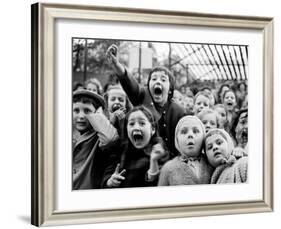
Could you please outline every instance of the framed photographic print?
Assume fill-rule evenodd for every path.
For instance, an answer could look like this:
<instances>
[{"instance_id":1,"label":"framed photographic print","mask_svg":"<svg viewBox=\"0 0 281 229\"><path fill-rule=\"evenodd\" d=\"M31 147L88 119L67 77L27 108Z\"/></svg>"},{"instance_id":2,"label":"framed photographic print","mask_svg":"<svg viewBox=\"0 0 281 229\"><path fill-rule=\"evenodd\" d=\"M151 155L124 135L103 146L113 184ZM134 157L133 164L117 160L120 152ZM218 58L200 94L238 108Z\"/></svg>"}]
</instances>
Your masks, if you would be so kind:
<instances>
[{"instance_id":1,"label":"framed photographic print","mask_svg":"<svg viewBox=\"0 0 281 229\"><path fill-rule=\"evenodd\" d=\"M32 6L32 224L38 226L169 218L273 211L273 18L179 12L75 5L47 4L37 3Z\"/></svg>"}]
</instances>

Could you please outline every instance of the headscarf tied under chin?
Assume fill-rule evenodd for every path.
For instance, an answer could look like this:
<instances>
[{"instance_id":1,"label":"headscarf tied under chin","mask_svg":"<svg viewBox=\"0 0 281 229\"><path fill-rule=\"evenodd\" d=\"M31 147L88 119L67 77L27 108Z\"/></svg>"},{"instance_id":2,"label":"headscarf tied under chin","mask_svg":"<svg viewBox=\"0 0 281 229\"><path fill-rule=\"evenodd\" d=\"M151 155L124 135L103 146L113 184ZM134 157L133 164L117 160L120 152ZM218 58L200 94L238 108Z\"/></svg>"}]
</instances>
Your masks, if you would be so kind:
<instances>
[{"instance_id":1,"label":"headscarf tied under chin","mask_svg":"<svg viewBox=\"0 0 281 229\"><path fill-rule=\"evenodd\" d=\"M205 129L204 125L198 117L194 116L187 115L189 116L185 116L180 119L177 124L175 131L175 145L176 149L180 152L180 149L178 141L177 135L179 131L182 126L187 125L189 124L191 120L194 120L199 123L202 129L203 135L203 141L202 146L204 145L205 133Z\"/></svg>"},{"instance_id":2,"label":"headscarf tied under chin","mask_svg":"<svg viewBox=\"0 0 281 229\"><path fill-rule=\"evenodd\" d=\"M207 141L207 138L215 134L217 134L223 137L227 142L227 147L228 145L227 151L229 154L230 156L234 148L234 144L233 141L230 136L225 130L221 129L212 129L207 133L205 141L206 139ZM226 158L227 161L230 158Z\"/></svg>"}]
</instances>

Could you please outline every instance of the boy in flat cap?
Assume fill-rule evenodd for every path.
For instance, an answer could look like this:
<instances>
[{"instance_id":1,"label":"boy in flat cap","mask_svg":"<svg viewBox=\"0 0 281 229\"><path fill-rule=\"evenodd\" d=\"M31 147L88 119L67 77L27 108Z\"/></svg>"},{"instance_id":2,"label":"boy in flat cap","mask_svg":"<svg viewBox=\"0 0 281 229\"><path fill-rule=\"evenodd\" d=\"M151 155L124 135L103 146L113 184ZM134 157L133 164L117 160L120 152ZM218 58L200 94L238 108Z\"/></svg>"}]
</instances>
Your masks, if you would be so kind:
<instances>
[{"instance_id":1,"label":"boy in flat cap","mask_svg":"<svg viewBox=\"0 0 281 229\"><path fill-rule=\"evenodd\" d=\"M110 123L110 122L104 114L103 111L105 104L103 97L93 92L86 90L79 90L74 92L73 97L73 124L75 129L79 131L81 135L74 144L73 149L73 190L82 189L87 189L100 188L100 184L103 176L105 165L107 163L108 157L107 147L113 143L119 138L116 130Z\"/></svg>"}]
</instances>

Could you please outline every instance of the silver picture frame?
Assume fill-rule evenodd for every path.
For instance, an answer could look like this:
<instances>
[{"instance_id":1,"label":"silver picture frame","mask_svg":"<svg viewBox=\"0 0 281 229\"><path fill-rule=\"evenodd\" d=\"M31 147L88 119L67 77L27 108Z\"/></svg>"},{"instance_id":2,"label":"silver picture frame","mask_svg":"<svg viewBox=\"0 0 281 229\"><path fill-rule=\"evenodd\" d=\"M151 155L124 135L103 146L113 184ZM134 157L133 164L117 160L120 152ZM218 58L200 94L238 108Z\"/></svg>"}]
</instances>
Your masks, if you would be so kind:
<instances>
[{"instance_id":1,"label":"silver picture frame","mask_svg":"<svg viewBox=\"0 0 281 229\"><path fill-rule=\"evenodd\" d=\"M142 9L116 8L85 5L70 5L37 3L32 6L32 38L31 42L32 50L32 155L32 183L31 224L38 226L109 222L154 219L200 216L244 213L267 212L273 210L273 18L209 14L186 12L178 12ZM178 205L142 208L137 206L125 209L112 209L91 211L61 212L55 209L55 198L54 194L55 184L54 180L55 148L55 92L54 37L56 20L61 18L66 19L78 19L123 22L156 23L174 25L205 26L219 28L236 28L261 31L263 35L263 140L263 198L260 200L235 203L231 202L182 205Z\"/></svg>"}]
</instances>

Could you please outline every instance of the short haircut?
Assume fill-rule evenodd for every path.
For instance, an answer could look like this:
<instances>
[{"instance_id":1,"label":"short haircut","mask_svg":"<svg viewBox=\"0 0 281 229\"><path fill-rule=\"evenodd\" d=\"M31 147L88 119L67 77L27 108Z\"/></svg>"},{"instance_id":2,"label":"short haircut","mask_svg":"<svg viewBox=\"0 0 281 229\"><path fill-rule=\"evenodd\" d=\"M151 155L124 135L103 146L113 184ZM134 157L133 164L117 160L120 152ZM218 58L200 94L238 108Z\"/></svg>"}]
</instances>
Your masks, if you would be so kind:
<instances>
[{"instance_id":1,"label":"short haircut","mask_svg":"<svg viewBox=\"0 0 281 229\"><path fill-rule=\"evenodd\" d=\"M85 82L86 87L86 89L89 84L94 84L97 88L97 93L100 94L101 94L101 89L97 79L93 78L91 79L90 79Z\"/></svg>"},{"instance_id":2,"label":"short haircut","mask_svg":"<svg viewBox=\"0 0 281 229\"><path fill-rule=\"evenodd\" d=\"M155 72L159 72L163 71L164 72L168 75L170 84L169 92L168 97L168 101L169 101L173 98L173 94L175 85L175 81L174 77L170 71L165 67L162 66L158 66L154 68L150 71L148 78L147 84L148 86L151 79L151 75Z\"/></svg>"},{"instance_id":3,"label":"short haircut","mask_svg":"<svg viewBox=\"0 0 281 229\"><path fill-rule=\"evenodd\" d=\"M219 121L217 113L212 109L202 109L204 110L200 111L198 115L197 115L200 120L202 121L205 115L210 114L214 114L215 116L215 117L217 124L217 128L219 125Z\"/></svg>"},{"instance_id":4,"label":"short haircut","mask_svg":"<svg viewBox=\"0 0 281 229\"><path fill-rule=\"evenodd\" d=\"M231 89L227 90L226 90L223 95L222 99L224 100L225 97L227 93L232 92L234 95L236 102L237 100L237 98L235 92ZM222 100L222 102L223 102L223 101Z\"/></svg>"},{"instance_id":5,"label":"short haircut","mask_svg":"<svg viewBox=\"0 0 281 229\"><path fill-rule=\"evenodd\" d=\"M100 107L105 108L105 105L104 98L96 93L95 93L91 91L87 90L83 89L85 90L78 90L73 93L73 103L81 102L84 103L89 103L93 105L96 109Z\"/></svg>"},{"instance_id":6,"label":"short haircut","mask_svg":"<svg viewBox=\"0 0 281 229\"><path fill-rule=\"evenodd\" d=\"M210 102L211 104L211 99L208 93L207 93L203 91L199 91L195 96L194 98L194 102L196 102L197 98L201 95L205 97L209 100L209 105L211 105Z\"/></svg>"}]
</instances>

